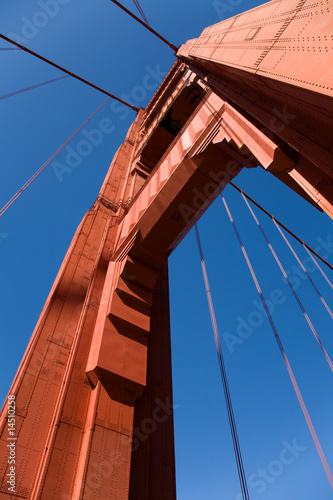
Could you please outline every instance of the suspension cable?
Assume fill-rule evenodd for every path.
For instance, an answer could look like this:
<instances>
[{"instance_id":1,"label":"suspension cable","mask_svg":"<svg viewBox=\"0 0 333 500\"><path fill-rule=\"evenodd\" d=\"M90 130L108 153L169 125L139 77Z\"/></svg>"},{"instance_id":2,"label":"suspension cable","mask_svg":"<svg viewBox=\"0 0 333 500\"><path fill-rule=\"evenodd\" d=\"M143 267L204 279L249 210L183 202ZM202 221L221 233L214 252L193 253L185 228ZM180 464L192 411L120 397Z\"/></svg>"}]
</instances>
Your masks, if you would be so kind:
<instances>
[{"instance_id":1,"label":"suspension cable","mask_svg":"<svg viewBox=\"0 0 333 500\"><path fill-rule=\"evenodd\" d=\"M127 106L133 110L137 112L140 110L136 106L132 105L101 88L73 73L46 58L31 50L20 44L0 33L0 37L10 43L18 47L28 53L56 68L70 76L80 81L93 88L115 100Z\"/></svg>"},{"instance_id":2,"label":"suspension cable","mask_svg":"<svg viewBox=\"0 0 333 500\"><path fill-rule=\"evenodd\" d=\"M313 255L309 252L308 248L304 245L303 245L305 249L317 267L329 285L333 290L333 285L321 267L317 262Z\"/></svg>"},{"instance_id":3,"label":"suspension cable","mask_svg":"<svg viewBox=\"0 0 333 500\"><path fill-rule=\"evenodd\" d=\"M125 7L119 2L116 0L111 0L111 1L138 22L166 44L167 45L175 52L177 52L178 48L163 37L157 32L147 24Z\"/></svg>"},{"instance_id":4,"label":"suspension cable","mask_svg":"<svg viewBox=\"0 0 333 500\"><path fill-rule=\"evenodd\" d=\"M333 265L330 264L315 251L302 240L297 236L283 224L271 214L267 211L259 204L252 198L248 195L241 189L233 183L234 182L229 181L229 184L233 187L239 192L243 195L249 200L258 208L273 220L275 220L277 224L285 230L289 234L300 243L314 255L330 268L332 271L333 269Z\"/></svg>"},{"instance_id":5,"label":"suspension cable","mask_svg":"<svg viewBox=\"0 0 333 500\"><path fill-rule=\"evenodd\" d=\"M18 50L16 48L0 48L0 51L7 51Z\"/></svg>"},{"instance_id":6,"label":"suspension cable","mask_svg":"<svg viewBox=\"0 0 333 500\"><path fill-rule=\"evenodd\" d=\"M36 88L42 86L46 85L53 82L66 78L68 78L68 75L66 75L50 80L46 81L42 83L37 84L29 87L24 88L11 93L0 96L0 100L2 100L19 94Z\"/></svg>"},{"instance_id":7,"label":"suspension cable","mask_svg":"<svg viewBox=\"0 0 333 500\"><path fill-rule=\"evenodd\" d=\"M209 283L204 257L197 225L195 225L195 229L200 257L202 270L211 320L219 363L223 387L227 408L228 416L236 461L243 499L244 500L249 500L249 496L247 484L242 457L238 437L236 425L231 399L228 381L221 346L218 329Z\"/></svg>"},{"instance_id":8,"label":"suspension cable","mask_svg":"<svg viewBox=\"0 0 333 500\"><path fill-rule=\"evenodd\" d=\"M304 401L294 375L290 364L277 330L271 314L268 307L259 283L239 233L235 223L225 199L222 194L222 199L235 233L253 280L273 332L276 341L282 356L290 378L297 397L305 418L313 440L330 484L330 485L333 490L333 477L325 456L314 428Z\"/></svg>"},{"instance_id":9,"label":"suspension cable","mask_svg":"<svg viewBox=\"0 0 333 500\"><path fill-rule=\"evenodd\" d=\"M273 221L277 229L280 233L289 248L294 256L299 265L318 296L321 301L331 317L333 320L333 314L330 308L317 287L310 276L307 270L301 261L299 257L287 238L280 227L278 225L274 219L273 220Z\"/></svg>"},{"instance_id":10,"label":"suspension cable","mask_svg":"<svg viewBox=\"0 0 333 500\"><path fill-rule=\"evenodd\" d=\"M311 321L309 316L306 311L304 306L291 282L286 272L275 251L266 234L248 202L244 195L242 194L244 200L248 208L269 248L284 277L287 282L290 289L293 294L295 299L305 318L320 348L323 353L328 364L331 370L333 371L333 364L326 350L323 345L315 328Z\"/></svg>"},{"instance_id":11,"label":"suspension cable","mask_svg":"<svg viewBox=\"0 0 333 500\"><path fill-rule=\"evenodd\" d=\"M150 25L144 13L138 0L133 0L134 3L142 17L146 25L150 26Z\"/></svg>"},{"instance_id":12,"label":"suspension cable","mask_svg":"<svg viewBox=\"0 0 333 500\"><path fill-rule=\"evenodd\" d=\"M84 127L102 108L111 98L108 98L103 104L93 112L85 122L81 124L79 128L63 143L56 151L33 175L19 190L4 206L0 211L0 218L8 209L19 197L40 174L51 162L64 148Z\"/></svg>"}]
</instances>

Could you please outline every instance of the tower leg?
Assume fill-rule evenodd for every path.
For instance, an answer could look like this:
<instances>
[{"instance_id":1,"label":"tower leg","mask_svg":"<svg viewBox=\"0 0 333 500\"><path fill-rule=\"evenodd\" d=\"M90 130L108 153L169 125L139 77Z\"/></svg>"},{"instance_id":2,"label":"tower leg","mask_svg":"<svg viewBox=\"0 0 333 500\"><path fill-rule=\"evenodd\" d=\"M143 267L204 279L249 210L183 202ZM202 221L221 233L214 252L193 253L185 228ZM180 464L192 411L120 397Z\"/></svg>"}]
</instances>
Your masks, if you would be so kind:
<instances>
[{"instance_id":1,"label":"tower leg","mask_svg":"<svg viewBox=\"0 0 333 500\"><path fill-rule=\"evenodd\" d=\"M151 327L148 351L147 385L142 395L135 403L133 433L133 440L129 500L171 500L176 499L173 414L170 335L169 302L168 275L168 267L166 263L161 270L153 296L153 302L151 312Z\"/></svg>"}]
</instances>

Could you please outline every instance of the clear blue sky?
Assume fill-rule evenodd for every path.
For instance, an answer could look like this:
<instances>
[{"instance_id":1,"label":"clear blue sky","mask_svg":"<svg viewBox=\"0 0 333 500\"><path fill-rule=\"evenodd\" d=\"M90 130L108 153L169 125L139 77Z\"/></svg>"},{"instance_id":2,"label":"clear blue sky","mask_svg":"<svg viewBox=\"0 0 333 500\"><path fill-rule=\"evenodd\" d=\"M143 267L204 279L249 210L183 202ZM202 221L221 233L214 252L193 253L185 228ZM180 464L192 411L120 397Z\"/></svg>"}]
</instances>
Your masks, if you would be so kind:
<instances>
[{"instance_id":1,"label":"clear blue sky","mask_svg":"<svg viewBox=\"0 0 333 500\"><path fill-rule=\"evenodd\" d=\"M248 339L232 348L226 343L227 333L236 335L241 321L247 323L257 309L258 297L221 201L219 198L201 219L199 225L217 316L246 473L250 480L249 489L251 500L328 500L333 496L310 436L267 320L249 332ZM86 128L87 132L99 126L103 118L111 119L114 127L71 171L57 176L52 163L0 220L2 349L0 356L1 396L4 400L48 293L77 226L95 199L112 158L134 117L134 112L108 104ZM170 282L173 358L174 400L178 407L175 411L177 486L179 500L237 500L239 488L227 417L195 237L192 230L170 258ZM27 46L83 77L144 107L174 60L172 51L129 18L108 0L65 0L46 15L38 1L6 0L0 5L0 32L23 37ZM103 95L69 78L5 100L1 100L0 198L2 206L42 164L105 99ZM279 289L284 302L276 306L273 315L329 464L333 469L332 396L332 375L311 333L242 200L229 186L224 192L267 296ZM327 243L333 240L333 222L258 167L240 174L237 181L240 186L332 262L333 250ZM203 0L163 1L142 0L141 4L151 25L176 45L199 35L206 26L258 5L259 1L233 0L207 3ZM0 50L0 96L60 76L60 72L24 53ZM333 357L332 329L329 316L306 281L300 278L299 293L329 353ZM270 222L261 217L263 224L290 274L297 277L293 257ZM318 272L310 268L312 277L333 309L331 290ZM81 134L72 143L74 151L85 137ZM64 165L66 156L62 152L56 160ZM124 0L124 4L135 11L133 1ZM297 245L302 261L308 255Z\"/></svg>"}]
</instances>

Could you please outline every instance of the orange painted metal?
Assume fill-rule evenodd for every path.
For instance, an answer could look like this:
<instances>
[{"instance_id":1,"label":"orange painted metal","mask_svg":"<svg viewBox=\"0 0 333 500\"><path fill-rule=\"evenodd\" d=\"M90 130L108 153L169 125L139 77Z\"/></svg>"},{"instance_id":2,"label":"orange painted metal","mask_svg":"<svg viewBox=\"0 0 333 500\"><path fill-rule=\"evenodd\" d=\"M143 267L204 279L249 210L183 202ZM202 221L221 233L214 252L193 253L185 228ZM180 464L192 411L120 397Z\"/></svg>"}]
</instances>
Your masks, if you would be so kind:
<instances>
[{"instance_id":1,"label":"orange painted metal","mask_svg":"<svg viewBox=\"0 0 333 500\"><path fill-rule=\"evenodd\" d=\"M332 216L332 145L330 136L332 101L324 64L315 51L306 51L307 37L327 36L329 20L307 2L274 0L261 7L206 29L198 39L190 41L178 50L178 59L145 110L141 110L114 158L96 201L79 226L49 295L10 391L17 399L17 481L15 498L76 500L111 498L122 500L175 499L172 389L167 269L168 256L221 191L242 169L260 166L275 175L311 202ZM0 499L14 498L7 490L6 409L1 413ZM317 68L313 72L300 68L293 52Z\"/></svg>"},{"instance_id":2,"label":"orange painted metal","mask_svg":"<svg viewBox=\"0 0 333 500\"><path fill-rule=\"evenodd\" d=\"M309 0L274 0L258 7L206 28L199 38L188 41L178 51L178 56L190 66L192 70L205 79L215 91L253 121L266 135L282 146L285 152L289 152L294 162L293 166L281 164L279 170L271 166L265 168L331 217L333 217L333 147L332 143L333 91L333 74L331 70L333 21L332 2L327 0L315 4Z\"/></svg>"}]
</instances>

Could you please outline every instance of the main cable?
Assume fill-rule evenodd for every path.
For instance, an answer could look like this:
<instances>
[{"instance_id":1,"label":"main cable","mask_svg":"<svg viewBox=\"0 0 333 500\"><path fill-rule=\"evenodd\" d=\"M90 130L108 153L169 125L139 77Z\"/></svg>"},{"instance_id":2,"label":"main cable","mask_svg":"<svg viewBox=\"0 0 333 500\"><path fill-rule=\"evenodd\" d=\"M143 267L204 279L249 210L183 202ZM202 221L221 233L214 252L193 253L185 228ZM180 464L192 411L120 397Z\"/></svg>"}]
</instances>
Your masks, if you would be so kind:
<instances>
[{"instance_id":1,"label":"main cable","mask_svg":"<svg viewBox=\"0 0 333 500\"><path fill-rule=\"evenodd\" d=\"M139 108L119 98L107 91L86 80L55 63L35 52L20 44L0 33L0 37L6 41L18 47L28 53L32 55L63 72L76 79L95 89L113 99L127 106L138 113Z\"/></svg>"},{"instance_id":2,"label":"main cable","mask_svg":"<svg viewBox=\"0 0 333 500\"><path fill-rule=\"evenodd\" d=\"M195 225L196 236L197 240L201 263L202 270L205 286L206 293L214 336L219 363L223 387L226 403L229 422L238 472L242 492L243 500L249 500L249 496L247 484L242 457L238 437L236 425L231 399L228 381L221 346L215 313L206 267L201 242L197 225Z\"/></svg>"},{"instance_id":3,"label":"main cable","mask_svg":"<svg viewBox=\"0 0 333 500\"><path fill-rule=\"evenodd\" d=\"M9 208L29 186L40 174L50 163L64 148L84 127L104 106L111 98L108 98L103 104L93 112L85 122L81 124L79 128L57 149L55 153L49 158L17 192L4 206L0 211L0 218Z\"/></svg>"},{"instance_id":4,"label":"main cable","mask_svg":"<svg viewBox=\"0 0 333 500\"><path fill-rule=\"evenodd\" d=\"M152 33L158 38L171 48L174 52L177 52L178 48L167 40L152 28L138 17L116 0L111 0L111 1L138 22Z\"/></svg>"},{"instance_id":5,"label":"main cable","mask_svg":"<svg viewBox=\"0 0 333 500\"><path fill-rule=\"evenodd\" d=\"M333 477L325 456L316 433L304 401L297 383L293 372L276 327L262 291L260 285L249 258L235 223L225 199L222 194L222 200L235 233L239 244L253 280L271 327L287 370L295 392L297 397L310 432L326 474L331 487L333 490Z\"/></svg>"}]
</instances>

